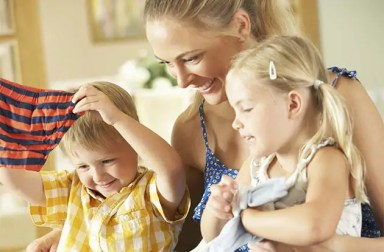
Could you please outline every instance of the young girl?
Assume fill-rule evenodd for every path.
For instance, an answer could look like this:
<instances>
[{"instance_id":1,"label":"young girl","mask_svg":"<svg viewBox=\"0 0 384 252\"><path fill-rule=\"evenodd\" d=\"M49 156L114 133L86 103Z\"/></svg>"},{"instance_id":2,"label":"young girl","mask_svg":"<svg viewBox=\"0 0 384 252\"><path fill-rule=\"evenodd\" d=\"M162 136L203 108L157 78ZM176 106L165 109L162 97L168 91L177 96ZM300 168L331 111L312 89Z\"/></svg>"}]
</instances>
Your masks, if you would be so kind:
<instances>
[{"instance_id":1,"label":"young girl","mask_svg":"<svg viewBox=\"0 0 384 252\"><path fill-rule=\"evenodd\" d=\"M253 159L248 167L242 168L237 179L239 185L247 185L258 186L275 177L284 177L288 193L285 197L257 208L246 208L241 213L241 219L246 231L258 237L296 246L308 246L325 241L336 233L341 235L360 236L361 230L361 203L367 201L364 185L364 162L359 152L352 142L352 123L344 101L340 94L328 83L327 74L317 50L310 42L302 38L290 36L280 36L269 39L261 43L255 48L240 53L235 59L226 79L226 91L228 99L236 114L232 125L248 143ZM235 202L236 183L226 176L220 184L211 187L211 194L201 222L202 232L205 241L209 241L216 237L223 226L232 216L231 205Z\"/></svg>"},{"instance_id":2,"label":"young girl","mask_svg":"<svg viewBox=\"0 0 384 252\"><path fill-rule=\"evenodd\" d=\"M99 82L81 87L73 98L73 102L77 102L73 112L84 113L73 125L64 136L60 144L77 169L72 172L60 172L52 171L39 173L25 170L0 169L0 182L9 187L16 190L31 204L30 212L35 225L63 228L57 251L171 251L175 247L180 230L189 208L189 200L186 188L184 168L178 154L166 141L144 126L139 123L132 98L125 90L111 83ZM137 165L139 156L152 170Z\"/></svg>"},{"instance_id":3,"label":"young girl","mask_svg":"<svg viewBox=\"0 0 384 252\"><path fill-rule=\"evenodd\" d=\"M210 191L210 186L219 182L222 175L227 175L235 178L240 168L249 155L248 146L231 126L234 114L228 103L224 88L226 76L233 56L239 52L253 47L270 35L293 35L299 33L294 25L292 13L285 9L281 0L197 0L193 1L181 0L146 0L144 16L146 23L147 38L156 56L162 64L166 64L168 70L177 80L179 88L193 88L200 95L200 99L179 116L175 123L172 138L172 144L181 156L187 167L187 180L191 194L193 211L187 219L180 237L180 245L177 249L183 251L191 250L199 237L199 227L191 221L192 215L195 221L200 222ZM378 112L361 83L347 73L347 71L339 69L336 73L327 72L335 87L345 99L354 120L354 140L367 161L367 186L369 195L379 220L384 206L380 190L382 183L382 160L384 156L384 125ZM374 237L378 236L371 211L364 205L364 219L362 231L363 236ZM348 250L349 242L343 242Z\"/></svg>"}]
</instances>

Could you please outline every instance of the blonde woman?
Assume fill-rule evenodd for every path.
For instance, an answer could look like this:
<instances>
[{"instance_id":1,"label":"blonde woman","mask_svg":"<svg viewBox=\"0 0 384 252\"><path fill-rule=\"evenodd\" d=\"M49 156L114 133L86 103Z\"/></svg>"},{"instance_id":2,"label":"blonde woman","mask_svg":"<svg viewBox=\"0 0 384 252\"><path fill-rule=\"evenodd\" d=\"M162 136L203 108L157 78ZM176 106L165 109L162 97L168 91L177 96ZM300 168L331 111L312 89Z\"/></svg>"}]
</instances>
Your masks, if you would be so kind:
<instances>
[{"instance_id":1,"label":"blonde woman","mask_svg":"<svg viewBox=\"0 0 384 252\"><path fill-rule=\"evenodd\" d=\"M270 35L297 34L292 15L279 1L266 1L260 0L250 1L234 0L226 1L202 0L198 1L146 0L145 15L147 36L157 59L166 65L169 71L177 80L181 88L194 88L199 95L200 99L179 116L174 127L173 138L173 145L178 151L188 167L187 179L191 194L194 220L199 221L210 192L210 185L218 182L223 174L235 177L239 169L249 154L247 144L231 127L234 114L228 103L224 89L225 79L231 60L236 53L255 46ZM381 158L384 154L380 154L384 138L384 124L373 103L360 83L341 74L328 71L327 76L331 82L335 79L335 87L344 97L354 121L354 141L367 161L367 182L368 194L377 213L384 213L384 203L378 186L384 181L377 178L381 175L371 176L381 170ZM198 232L196 225L191 224L189 218L184 226L180 239L181 245L187 244L193 239L190 234ZM362 234L369 235L372 227L368 227Z\"/></svg>"},{"instance_id":2,"label":"blonde woman","mask_svg":"<svg viewBox=\"0 0 384 252\"><path fill-rule=\"evenodd\" d=\"M224 89L225 79L231 60L235 54L255 46L270 35L294 35L298 33L292 13L278 0L146 0L145 15L147 37L156 57L167 66L168 70L177 80L179 87L195 89L198 94L196 102L180 115L174 126L172 143L179 153L187 167L187 181L191 194L192 208L181 233L177 250L188 251L195 247L201 239L199 222L210 192L210 186L219 182L222 175L229 175L234 178L249 155L247 144L231 126L235 115L228 102ZM335 88L345 99L354 123L354 142L362 153L367 163L366 185L369 198L381 228L384 230L384 200L380 191L384 186L383 170L384 152L384 125L379 113L361 83L344 75L330 71L326 74L330 81L335 80ZM377 236L377 230L363 223L363 234ZM364 220L374 221L372 213L364 204ZM348 246L352 242L342 242Z\"/></svg>"}]
</instances>

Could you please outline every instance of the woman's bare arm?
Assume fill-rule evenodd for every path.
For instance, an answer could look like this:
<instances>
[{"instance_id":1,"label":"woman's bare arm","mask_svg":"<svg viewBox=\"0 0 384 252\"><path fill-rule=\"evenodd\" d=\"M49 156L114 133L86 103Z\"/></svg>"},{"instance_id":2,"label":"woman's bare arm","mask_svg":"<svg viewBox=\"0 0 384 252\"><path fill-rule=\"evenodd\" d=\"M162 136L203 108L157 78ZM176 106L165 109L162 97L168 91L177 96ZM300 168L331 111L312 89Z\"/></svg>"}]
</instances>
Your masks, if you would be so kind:
<instances>
[{"instance_id":1,"label":"woman's bare arm","mask_svg":"<svg viewBox=\"0 0 384 252\"><path fill-rule=\"evenodd\" d=\"M366 172L366 186L371 205L375 214L377 221L382 233L384 230L384 199L383 195L384 181L384 125L383 120L375 105L362 85L356 80L352 80L342 77L338 81L336 87L339 92L344 96L353 120L354 128L354 142L361 152L365 159L367 167Z\"/></svg>"},{"instance_id":2,"label":"woman's bare arm","mask_svg":"<svg viewBox=\"0 0 384 252\"><path fill-rule=\"evenodd\" d=\"M35 251L42 252L55 252L57 251L57 247L60 239L61 234L61 230L53 230L41 237L33 241L27 246L26 251L27 252L37 252Z\"/></svg>"}]
</instances>

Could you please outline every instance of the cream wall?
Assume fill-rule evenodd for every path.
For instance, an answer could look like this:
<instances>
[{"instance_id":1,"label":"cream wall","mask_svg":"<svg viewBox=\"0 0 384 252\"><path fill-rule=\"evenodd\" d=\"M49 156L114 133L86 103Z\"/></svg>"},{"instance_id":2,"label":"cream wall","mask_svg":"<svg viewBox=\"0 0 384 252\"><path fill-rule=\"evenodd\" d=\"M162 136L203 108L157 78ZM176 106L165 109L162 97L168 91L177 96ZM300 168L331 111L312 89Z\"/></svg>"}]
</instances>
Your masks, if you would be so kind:
<instances>
[{"instance_id":1,"label":"cream wall","mask_svg":"<svg viewBox=\"0 0 384 252\"><path fill-rule=\"evenodd\" d=\"M145 39L133 41L123 41L115 43L93 43L90 34L90 27L86 0L40 0L41 20L47 75L49 83L62 86L69 86L78 80L89 81L104 76L112 77L117 74L118 69L125 60L136 57L141 49L151 51ZM321 48L326 66L338 66L358 70L358 77L367 88L377 104L384 116L384 98L383 79L381 75L384 57L382 46L384 42L384 16L381 12L384 8L384 0L318 0L320 37ZM142 122L169 141L172 125L179 112L186 106L184 98L177 98L174 92L168 93L156 93L148 91L136 94L138 110ZM59 151L55 168L61 169L70 167ZM164 115L165 110L168 118L160 123L158 117ZM162 100L167 100L163 105Z\"/></svg>"},{"instance_id":2,"label":"cream wall","mask_svg":"<svg viewBox=\"0 0 384 252\"><path fill-rule=\"evenodd\" d=\"M383 74L384 60L384 17L383 13L384 7L384 1L380 0L370 0L366 1L358 0L318 0L320 27L320 32L322 51L326 66L332 66L336 65L342 67L357 70L359 79L369 91L384 116L384 78Z\"/></svg>"},{"instance_id":3,"label":"cream wall","mask_svg":"<svg viewBox=\"0 0 384 252\"><path fill-rule=\"evenodd\" d=\"M112 43L93 43L91 37L91 29L89 20L86 0L40 0L39 4L41 16L41 22L43 47L45 55L46 70L48 83L53 83L64 80L86 78L94 76L114 75L122 64L129 58L136 57L142 49L149 49L148 45L144 37L138 40L116 42Z\"/></svg>"},{"instance_id":4,"label":"cream wall","mask_svg":"<svg viewBox=\"0 0 384 252\"><path fill-rule=\"evenodd\" d=\"M41 24L48 81L53 82L74 79L116 74L118 67L127 59L137 56L141 49L150 49L144 38L141 40L125 41L110 43L93 43L91 37L86 0L40 0ZM361 81L368 87L378 87L382 81L379 74L383 65L382 61L384 54L382 47L384 43L384 16L382 12L384 8L384 0L370 0L366 1L356 0L318 0L321 44L325 62L327 66L336 65L358 70Z\"/></svg>"},{"instance_id":5,"label":"cream wall","mask_svg":"<svg viewBox=\"0 0 384 252\"><path fill-rule=\"evenodd\" d=\"M119 67L126 59L137 56L141 49L151 50L143 37L143 40L124 41L112 43L93 43L90 34L90 26L88 17L86 0L40 0L41 23L48 82L53 82L87 77L107 75L114 75ZM378 87L382 81L380 74L384 54L382 47L384 43L384 16L382 12L384 8L384 0L370 0L366 1L356 0L318 0L319 11L321 44L325 62L327 66L336 65L358 70L361 81L368 87Z\"/></svg>"},{"instance_id":6,"label":"cream wall","mask_svg":"<svg viewBox=\"0 0 384 252\"><path fill-rule=\"evenodd\" d=\"M384 83L382 77L384 57L384 17L383 13L384 7L384 1L380 0L370 0L366 1L356 0L318 0L319 9L320 29L322 49L325 61L328 66L335 65L343 66L357 70L361 80L368 87L380 86Z\"/></svg>"}]
</instances>

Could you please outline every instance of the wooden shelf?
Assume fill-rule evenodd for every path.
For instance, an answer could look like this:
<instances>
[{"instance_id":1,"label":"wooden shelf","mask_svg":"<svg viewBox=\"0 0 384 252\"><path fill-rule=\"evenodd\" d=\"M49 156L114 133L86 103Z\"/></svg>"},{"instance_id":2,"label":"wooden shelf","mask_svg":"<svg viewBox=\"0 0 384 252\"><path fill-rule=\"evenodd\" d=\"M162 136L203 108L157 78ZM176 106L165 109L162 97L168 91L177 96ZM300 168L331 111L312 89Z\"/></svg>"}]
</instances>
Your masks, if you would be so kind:
<instances>
[{"instance_id":1,"label":"wooden shelf","mask_svg":"<svg viewBox=\"0 0 384 252\"><path fill-rule=\"evenodd\" d=\"M11 17L12 27L13 31L6 34L0 35L0 43L14 43L15 46L13 67L15 68L15 78L11 81L17 81L28 85L42 88L46 86L45 66L41 37L39 13L38 4L38 0L31 0L27 1L23 0L0 0L5 2L4 6L10 6L10 8L5 11L12 12L5 15Z\"/></svg>"},{"instance_id":2,"label":"wooden shelf","mask_svg":"<svg viewBox=\"0 0 384 252\"><path fill-rule=\"evenodd\" d=\"M320 40L319 24L318 9L318 5L317 0L290 0L295 15L298 23L304 35L308 37L315 45L319 50L321 49Z\"/></svg>"}]
</instances>

